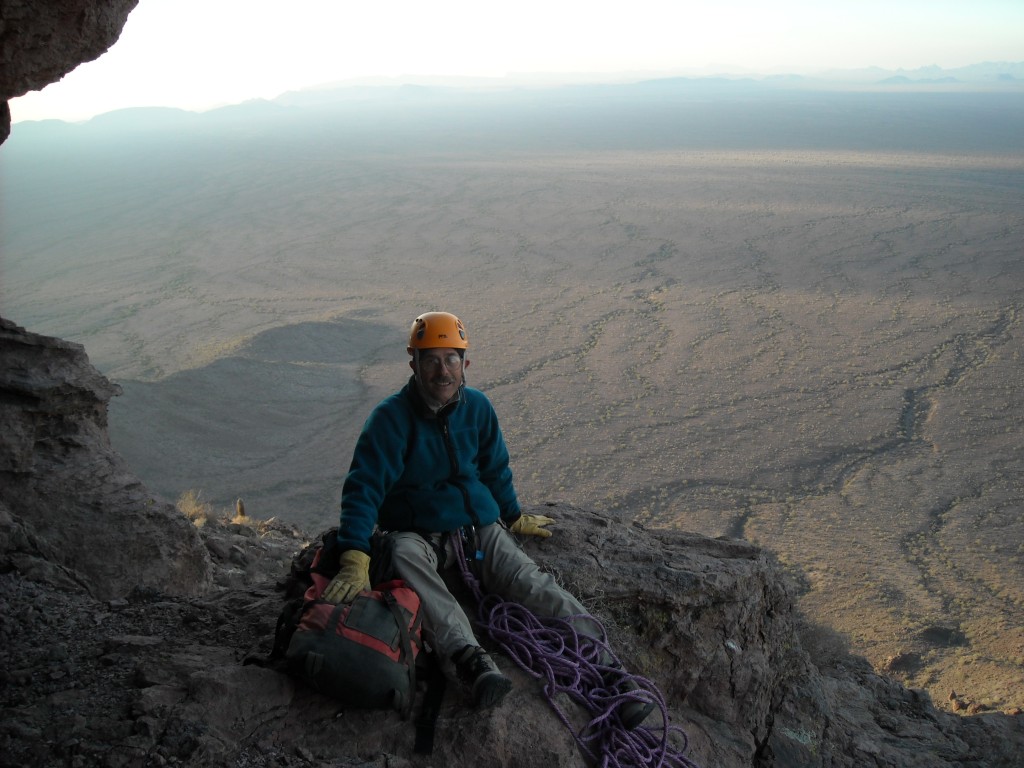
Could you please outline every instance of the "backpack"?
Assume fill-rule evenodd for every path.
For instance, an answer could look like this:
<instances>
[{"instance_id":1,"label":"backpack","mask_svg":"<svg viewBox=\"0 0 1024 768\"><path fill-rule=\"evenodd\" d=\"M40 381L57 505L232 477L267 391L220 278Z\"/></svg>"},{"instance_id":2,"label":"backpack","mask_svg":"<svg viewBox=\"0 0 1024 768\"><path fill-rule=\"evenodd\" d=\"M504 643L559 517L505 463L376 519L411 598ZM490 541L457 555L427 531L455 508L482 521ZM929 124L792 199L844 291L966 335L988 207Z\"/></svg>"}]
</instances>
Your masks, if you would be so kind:
<instances>
[{"instance_id":1,"label":"backpack","mask_svg":"<svg viewBox=\"0 0 1024 768\"><path fill-rule=\"evenodd\" d=\"M428 754L432 751L434 731L445 687L444 677L433 653L427 653L422 644L420 600L417 594L401 580L393 577L388 538L376 532L371 541L371 582L375 587L358 595L350 604L333 604L319 598L339 568L336 528L328 530L296 556L287 579L279 585L289 599L278 617L272 651L266 658L249 657L242 663L270 667L300 679L314 689L352 708L396 709L406 720L414 707L418 674L429 681L417 725L415 752Z\"/></svg>"},{"instance_id":2,"label":"backpack","mask_svg":"<svg viewBox=\"0 0 1024 768\"><path fill-rule=\"evenodd\" d=\"M420 601L418 595L401 580L388 581L360 594L349 604L335 604L322 600L320 596L331 580L313 569L311 575L313 582L304 595L300 606L286 609L286 624L278 629L289 635L283 651L287 671L303 680L316 690L354 708L394 708L408 718L416 688L416 660L422 646L420 624ZM312 563L315 570L323 553L321 549Z\"/></svg>"}]
</instances>

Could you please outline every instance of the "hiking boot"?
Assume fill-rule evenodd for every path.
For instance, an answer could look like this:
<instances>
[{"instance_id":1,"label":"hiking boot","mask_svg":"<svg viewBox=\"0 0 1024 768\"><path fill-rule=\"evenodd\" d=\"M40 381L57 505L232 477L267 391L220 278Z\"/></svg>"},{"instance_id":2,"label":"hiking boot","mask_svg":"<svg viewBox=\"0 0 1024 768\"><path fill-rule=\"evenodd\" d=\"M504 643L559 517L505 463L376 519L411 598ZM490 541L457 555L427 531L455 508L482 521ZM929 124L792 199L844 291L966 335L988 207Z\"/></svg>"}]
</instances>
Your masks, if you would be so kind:
<instances>
[{"instance_id":1,"label":"hiking boot","mask_svg":"<svg viewBox=\"0 0 1024 768\"><path fill-rule=\"evenodd\" d=\"M634 699L629 699L622 702L617 710L620 721L625 729L629 731L633 730L640 726L653 711L656 707L653 702ZM609 686L615 688L619 694L630 693L643 690L632 677L623 676L616 682Z\"/></svg>"},{"instance_id":2,"label":"hiking boot","mask_svg":"<svg viewBox=\"0 0 1024 768\"><path fill-rule=\"evenodd\" d=\"M492 659L480 646L467 646L453 657L459 678L470 686L474 705L478 708L487 708L495 705L512 689L512 681L501 673Z\"/></svg>"}]
</instances>

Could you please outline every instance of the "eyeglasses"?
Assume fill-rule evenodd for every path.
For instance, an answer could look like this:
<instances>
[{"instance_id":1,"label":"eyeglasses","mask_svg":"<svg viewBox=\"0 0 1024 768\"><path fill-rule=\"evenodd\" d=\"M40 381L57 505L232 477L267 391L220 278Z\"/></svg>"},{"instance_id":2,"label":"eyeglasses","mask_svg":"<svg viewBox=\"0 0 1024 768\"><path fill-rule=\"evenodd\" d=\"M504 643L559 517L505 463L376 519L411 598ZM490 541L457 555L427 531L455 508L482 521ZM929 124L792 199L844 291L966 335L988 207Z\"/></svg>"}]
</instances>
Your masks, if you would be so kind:
<instances>
[{"instance_id":1,"label":"eyeglasses","mask_svg":"<svg viewBox=\"0 0 1024 768\"><path fill-rule=\"evenodd\" d=\"M436 371L443 365L446 369L455 370L459 368L463 363L463 359L458 353L450 353L442 357L438 356L421 356L419 359L419 364L422 369L426 371Z\"/></svg>"}]
</instances>

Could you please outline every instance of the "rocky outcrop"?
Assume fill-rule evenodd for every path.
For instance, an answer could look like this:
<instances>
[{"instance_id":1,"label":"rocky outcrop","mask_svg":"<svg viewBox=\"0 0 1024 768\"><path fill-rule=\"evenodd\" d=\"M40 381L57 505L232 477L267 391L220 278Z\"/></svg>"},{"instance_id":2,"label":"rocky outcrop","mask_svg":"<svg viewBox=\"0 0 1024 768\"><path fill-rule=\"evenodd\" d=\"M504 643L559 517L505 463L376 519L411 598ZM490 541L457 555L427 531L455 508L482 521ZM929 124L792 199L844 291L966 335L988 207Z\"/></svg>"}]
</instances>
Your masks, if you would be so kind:
<instances>
[{"instance_id":1,"label":"rocky outcrop","mask_svg":"<svg viewBox=\"0 0 1024 768\"><path fill-rule=\"evenodd\" d=\"M497 661L517 684L501 707L479 713L470 709L466 692L452 684L442 706L434 752L429 760L413 752L414 727L395 713L343 710L338 704L269 669L241 664L245 657L267 653L283 596L275 587L310 536L274 521L206 519L200 527L153 501L110 450L104 430L106 401L116 389L90 366L80 346L31 334L4 322L0 339L0 720L0 764L24 766L316 766L505 765L520 768L586 765L572 732L553 714L533 679L500 654ZM645 724L657 738L666 723L689 736L688 758L704 768L788 768L845 766L1014 766L1024 752L1023 718L995 713L966 718L937 710L923 693L905 689L839 649L807 646L786 575L769 554L743 542L644 527L581 508L551 505L529 510L556 518L555 537L523 544L603 621L625 666L653 681L665 696L667 723L658 713ZM682 750L681 732L672 729L671 740ZM566 715L574 722L573 704L565 702ZM621 758L619 766L644 764Z\"/></svg>"},{"instance_id":2,"label":"rocky outcrop","mask_svg":"<svg viewBox=\"0 0 1024 768\"><path fill-rule=\"evenodd\" d=\"M137 5L138 0L5 0L0 6L0 144L9 136L11 119L8 100L45 86L60 79L80 64L97 58L116 42L131 10Z\"/></svg>"},{"instance_id":3,"label":"rocky outcrop","mask_svg":"<svg viewBox=\"0 0 1024 768\"><path fill-rule=\"evenodd\" d=\"M170 505L155 500L111 448L107 432L107 403L119 390L89 364L82 346L27 332L0 317L0 503L0 567L26 573L38 568L77 582L98 600L120 597L137 588L153 588L169 594L193 595L205 592L212 584L211 561L194 526Z\"/></svg>"}]
</instances>

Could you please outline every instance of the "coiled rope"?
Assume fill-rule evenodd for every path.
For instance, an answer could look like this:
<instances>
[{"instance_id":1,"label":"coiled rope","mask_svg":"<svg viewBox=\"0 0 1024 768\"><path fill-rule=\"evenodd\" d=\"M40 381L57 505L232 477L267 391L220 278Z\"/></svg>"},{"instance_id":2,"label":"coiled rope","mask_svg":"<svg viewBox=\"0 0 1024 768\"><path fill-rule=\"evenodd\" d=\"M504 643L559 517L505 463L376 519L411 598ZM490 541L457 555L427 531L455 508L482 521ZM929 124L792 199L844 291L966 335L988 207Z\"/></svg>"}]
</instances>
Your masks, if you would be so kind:
<instances>
[{"instance_id":1,"label":"coiled rope","mask_svg":"<svg viewBox=\"0 0 1024 768\"><path fill-rule=\"evenodd\" d=\"M602 768L699 768L686 755L688 740L683 728L671 724L664 698L653 682L644 677L626 673L608 643L604 627L593 616L573 616L558 618L538 617L521 605L484 592L465 555L461 535L452 535L452 540L461 576L477 601L479 626L523 671L542 681L545 698L589 762ZM639 726L629 731L624 727L618 713L619 707L631 701L653 704L661 715L661 725L656 727ZM588 722L576 730L559 701L560 694L586 710ZM576 619L599 628L600 638L578 633L575 624Z\"/></svg>"}]
</instances>

